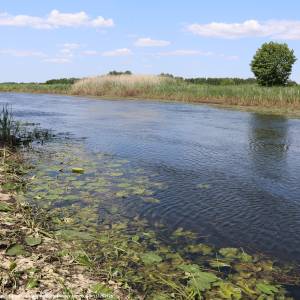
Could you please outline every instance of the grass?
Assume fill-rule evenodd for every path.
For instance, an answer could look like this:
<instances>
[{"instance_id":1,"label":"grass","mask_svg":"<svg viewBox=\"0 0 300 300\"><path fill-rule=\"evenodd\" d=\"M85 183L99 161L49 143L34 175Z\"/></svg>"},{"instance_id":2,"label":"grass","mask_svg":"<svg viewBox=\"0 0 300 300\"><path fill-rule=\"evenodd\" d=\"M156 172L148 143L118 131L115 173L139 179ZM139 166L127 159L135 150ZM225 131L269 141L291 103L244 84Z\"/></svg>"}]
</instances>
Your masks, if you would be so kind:
<instances>
[{"instance_id":1,"label":"grass","mask_svg":"<svg viewBox=\"0 0 300 300\"><path fill-rule=\"evenodd\" d=\"M32 83L0 83L0 92L14 92L35 93L42 93L61 94L66 94L70 91L71 84L52 84Z\"/></svg>"},{"instance_id":2,"label":"grass","mask_svg":"<svg viewBox=\"0 0 300 300\"><path fill-rule=\"evenodd\" d=\"M273 111L277 113L287 113L300 114L300 86L278 87L262 87L255 84L233 85L215 85L190 83L185 81L161 76L141 75L121 75L117 76L108 75L86 78L78 81L73 84L55 84L51 85L43 84L0 84L0 91L44 93L52 93L99 97L104 98L124 98L147 99L154 99L183 102L188 103L202 103L233 107L245 108L252 110L262 110Z\"/></svg>"}]
</instances>

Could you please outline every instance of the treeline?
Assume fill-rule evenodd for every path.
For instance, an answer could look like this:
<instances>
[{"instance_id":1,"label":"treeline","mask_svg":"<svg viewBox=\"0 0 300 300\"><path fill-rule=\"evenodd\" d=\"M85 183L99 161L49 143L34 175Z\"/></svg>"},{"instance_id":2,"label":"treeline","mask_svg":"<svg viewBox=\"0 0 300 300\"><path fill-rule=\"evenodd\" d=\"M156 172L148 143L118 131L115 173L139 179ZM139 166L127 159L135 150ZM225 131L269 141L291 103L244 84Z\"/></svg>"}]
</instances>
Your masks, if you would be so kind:
<instances>
[{"instance_id":1,"label":"treeline","mask_svg":"<svg viewBox=\"0 0 300 300\"><path fill-rule=\"evenodd\" d=\"M218 85L233 85L252 84L256 84L257 82L255 78L246 78L248 79L239 78L223 77L219 78L201 77L191 78L187 78L175 76L171 74L165 73L161 73L160 76L166 77L173 78L177 80L183 81L195 84L199 84Z\"/></svg>"},{"instance_id":2,"label":"treeline","mask_svg":"<svg viewBox=\"0 0 300 300\"><path fill-rule=\"evenodd\" d=\"M44 83L47 84L73 84L77 81L81 79L77 78L61 78L59 79L54 79L48 80Z\"/></svg>"},{"instance_id":3,"label":"treeline","mask_svg":"<svg viewBox=\"0 0 300 300\"><path fill-rule=\"evenodd\" d=\"M256 84L258 83L256 79L255 78L251 78L223 77L220 78L216 77L217 78L211 77L205 77L187 78L171 75L173 74L165 73L161 73L160 76L171 78L177 80L195 84L212 85L218 85L222 86L229 85L243 85ZM287 82L287 86L296 86L297 82L290 80Z\"/></svg>"}]
</instances>

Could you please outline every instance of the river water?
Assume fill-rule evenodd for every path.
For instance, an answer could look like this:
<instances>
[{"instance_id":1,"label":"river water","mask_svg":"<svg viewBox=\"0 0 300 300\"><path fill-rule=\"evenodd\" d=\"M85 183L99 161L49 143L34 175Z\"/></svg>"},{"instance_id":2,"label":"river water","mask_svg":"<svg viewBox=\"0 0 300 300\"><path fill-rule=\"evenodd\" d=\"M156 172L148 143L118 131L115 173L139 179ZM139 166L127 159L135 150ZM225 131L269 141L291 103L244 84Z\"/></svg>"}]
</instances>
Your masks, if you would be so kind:
<instances>
[{"instance_id":1,"label":"river water","mask_svg":"<svg viewBox=\"0 0 300 300\"><path fill-rule=\"evenodd\" d=\"M171 230L181 227L187 230L204 234L207 242L219 247L242 247L250 251L259 251L283 260L300 262L300 120L279 116L233 111L201 105L125 100L99 100L65 96L1 93L0 102L11 104L16 117L26 121L40 123L42 127L52 129L56 132L70 133L73 138L84 138L79 141L90 154L104 153L130 161L132 166L141 168L150 174L156 174L155 179L164 183L167 188L156 191L155 198L159 199L159 203L150 203L124 201L123 208L128 215L133 217L137 214L152 222L162 222Z\"/></svg>"}]
</instances>

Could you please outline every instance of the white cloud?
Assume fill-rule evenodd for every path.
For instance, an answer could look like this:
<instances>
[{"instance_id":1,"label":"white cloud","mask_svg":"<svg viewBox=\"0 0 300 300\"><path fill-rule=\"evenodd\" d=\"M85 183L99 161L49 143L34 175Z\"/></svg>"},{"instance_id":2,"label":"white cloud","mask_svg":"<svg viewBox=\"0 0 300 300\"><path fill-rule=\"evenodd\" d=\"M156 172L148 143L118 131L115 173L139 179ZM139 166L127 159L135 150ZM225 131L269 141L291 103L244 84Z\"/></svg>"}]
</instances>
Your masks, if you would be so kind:
<instances>
[{"instance_id":1,"label":"white cloud","mask_svg":"<svg viewBox=\"0 0 300 300\"><path fill-rule=\"evenodd\" d=\"M72 61L68 58L62 57L56 57L54 58L49 58L42 60L45 62L53 63L58 64L64 64L69 63Z\"/></svg>"},{"instance_id":2,"label":"white cloud","mask_svg":"<svg viewBox=\"0 0 300 300\"><path fill-rule=\"evenodd\" d=\"M149 38L140 38L135 42L135 46L140 47L163 47L167 46L171 44L169 41L163 40L157 40Z\"/></svg>"},{"instance_id":3,"label":"white cloud","mask_svg":"<svg viewBox=\"0 0 300 300\"><path fill-rule=\"evenodd\" d=\"M237 38L250 37L268 37L278 39L300 40L300 21L282 20L276 20L262 21L262 22L255 20L247 20L242 23L228 23L214 22L206 24L194 24L188 25L186 29L194 34L201 36L208 37L215 37L233 39Z\"/></svg>"},{"instance_id":4,"label":"white cloud","mask_svg":"<svg viewBox=\"0 0 300 300\"><path fill-rule=\"evenodd\" d=\"M93 50L86 50L81 52L83 53L81 54L88 56L93 56L101 54L97 51Z\"/></svg>"},{"instance_id":5,"label":"white cloud","mask_svg":"<svg viewBox=\"0 0 300 300\"><path fill-rule=\"evenodd\" d=\"M0 49L0 55L7 55L17 57L47 57L47 55L45 53L38 51L23 50L7 49Z\"/></svg>"},{"instance_id":6,"label":"white cloud","mask_svg":"<svg viewBox=\"0 0 300 300\"><path fill-rule=\"evenodd\" d=\"M57 10L52 10L45 18L33 16L25 15L11 15L7 13L0 13L0 26L29 27L39 29L49 29L63 27L79 27L83 26L88 27L110 27L114 26L114 21L111 19L106 19L101 16L96 17L98 18L93 19L83 11L76 13L62 13Z\"/></svg>"},{"instance_id":7,"label":"white cloud","mask_svg":"<svg viewBox=\"0 0 300 300\"><path fill-rule=\"evenodd\" d=\"M198 50L173 50L175 51L163 52L159 53L160 56L209 56L213 54L212 52L205 52Z\"/></svg>"},{"instance_id":8,"label":"white cloud","mask_svg":"<svg viewBox=\"0 0 300 300\"><path fill-rule=\"evenodd\" d=\"M103 51L102 56L114 57L119 56L128 56L132 54L132 51L130 49L126 48L122 48L120 49L113 50L111 51L104 52Z\"/></svg>"}]
</instances>

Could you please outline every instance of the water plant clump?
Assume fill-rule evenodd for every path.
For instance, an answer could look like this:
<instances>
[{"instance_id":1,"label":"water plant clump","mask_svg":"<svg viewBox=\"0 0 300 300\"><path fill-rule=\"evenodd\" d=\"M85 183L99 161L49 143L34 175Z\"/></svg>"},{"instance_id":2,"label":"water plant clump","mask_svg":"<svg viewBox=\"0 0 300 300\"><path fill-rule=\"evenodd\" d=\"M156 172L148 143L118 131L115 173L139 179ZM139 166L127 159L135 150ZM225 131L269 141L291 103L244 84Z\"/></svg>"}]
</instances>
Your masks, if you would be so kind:
<instances>
[{"instance_id":1,"label":"water plant clump","mask_svg":"<svg viewBox=\"0 0 300 300\"><path fill-rule=\"evenodd\" d=\"M26 193L21 196L34 205L44 208L51 219L51 230L60 240L69 242L71 246L60 254L62 256L73 257L77 263L93 271L102 280L116 282L134 299L291 299L283 284L299 284L298 279L289 267L279 266L270 259L262 255L247 252L238 248L216 248L200 239L196 233L179 228L170 233L168 242L160 237L160 233L169 229L163 224L153 224L139 215L135 208L148 199L147 205L157 205L156 192L167 188L166 184L155 181L156 177L141 169L135 169L128 161L100 153L96 157L86 153L80 145L53 143L50 155L33 156L31 161L36 167L28 175L31 180ZM132 209L129 213L124 208L124 203L129 203ZM73 168L82 168L84 172L72 172ZM32 156L28 152L28 159Z\"/></svg>"},{"instance_id":2,"label":"water plant clump","mask_svg":"<svg viewBox=\"0 0 300 300\"><path fill-rule=\"evenodd\" d=\"M0 113L0 145L3 147L13 148L14 147L27 146L34 142L43 143L53 138L54 134L49 130L38 127L38 124L25 123L14 119L14 115L11 108L6 104L5 106L4 104Z\"/></svg>"}]
</instances>

